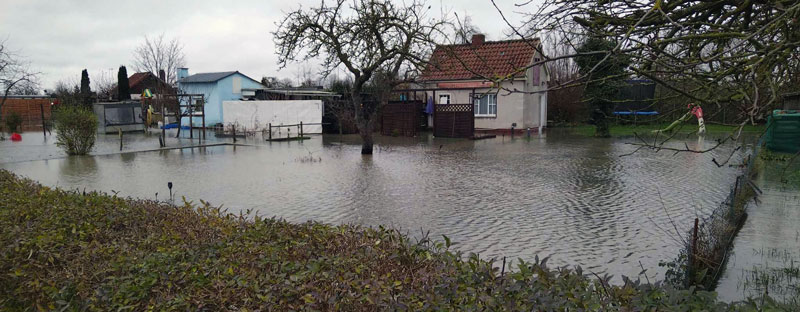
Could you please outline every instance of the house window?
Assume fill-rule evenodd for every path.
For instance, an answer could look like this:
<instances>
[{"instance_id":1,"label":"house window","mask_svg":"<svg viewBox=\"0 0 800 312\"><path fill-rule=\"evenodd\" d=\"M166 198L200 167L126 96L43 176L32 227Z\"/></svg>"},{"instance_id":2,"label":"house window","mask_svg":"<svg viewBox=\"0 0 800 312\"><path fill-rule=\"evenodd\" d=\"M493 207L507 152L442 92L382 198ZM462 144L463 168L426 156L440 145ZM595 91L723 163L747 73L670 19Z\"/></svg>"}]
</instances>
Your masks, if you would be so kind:
<instances>
[{"instance_id":1,"label":"house window","mask_svg":"<svg viewBox=\"0 0 800 312\"><path fill-rule=\"evenodd\" d=\"M486 94L479 97L477 95L474 100L474 110L475 116L487 116L492 117L496 116L497 112L497 94Z\"/></svg>"},{"instance_id":2,"label":"house window","mask_svg":"<svg viewBox=\"0 0 800 312\"><path fill-rule=\"evenodd\" d=\"M440 94L438 103L441 104L451 104L451 95L449 94Z\"/></svg>"}]
</instances>

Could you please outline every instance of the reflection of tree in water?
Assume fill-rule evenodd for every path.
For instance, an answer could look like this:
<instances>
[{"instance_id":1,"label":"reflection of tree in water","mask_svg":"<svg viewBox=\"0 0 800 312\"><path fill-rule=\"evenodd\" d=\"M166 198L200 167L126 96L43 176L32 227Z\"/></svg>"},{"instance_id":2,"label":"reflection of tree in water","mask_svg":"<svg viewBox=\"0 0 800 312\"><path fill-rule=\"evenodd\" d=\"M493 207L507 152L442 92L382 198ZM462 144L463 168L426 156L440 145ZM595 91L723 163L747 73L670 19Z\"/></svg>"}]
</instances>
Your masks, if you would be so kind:
<instances>
[{"instance_id":1,"label":"reflection of tree in water","mask_svg":"<svg viewBox=\"0 0 800 312\"><path fill-rule=\"evenodd\" d=\"M60 163L59 170L59 174L62 178L70 180L70 183L78 183L83 184L83 178L91 176L97 176L99 173L96 159L92 156L71 156L64 159Z\"/></svg>"},{"instance_id":2,"label":"reflection of tree in water","mask_svg":"<svg viewBox=\"0 0 800 312\"><path fill-rule=\"evenodd\" d=\"M120 154L120 159L126 164L132 164L136 157L136 153L132 153L134 152L130 153L124 153Z\"/></svg>"},{"instance_id":3,"label":"reflection of tree in water","mask_svg":"<svg viewBox=\"0 0 800 312\"><path fill-rule=\"evenodd\" d=\"M620 204L613 199L621 192L619 188L623 184L617 175L619 169L617 159L613 155L612 143L605 140L601 141L593 140L586 143L579 159L570 163L571 167L566 168L564 173L571 189L566 190L577 202L574 209L586 216L590 216L593 211L598 211L607 206ZM593 222L591 218L586 220Z\"/></svg>"}]
</instances>

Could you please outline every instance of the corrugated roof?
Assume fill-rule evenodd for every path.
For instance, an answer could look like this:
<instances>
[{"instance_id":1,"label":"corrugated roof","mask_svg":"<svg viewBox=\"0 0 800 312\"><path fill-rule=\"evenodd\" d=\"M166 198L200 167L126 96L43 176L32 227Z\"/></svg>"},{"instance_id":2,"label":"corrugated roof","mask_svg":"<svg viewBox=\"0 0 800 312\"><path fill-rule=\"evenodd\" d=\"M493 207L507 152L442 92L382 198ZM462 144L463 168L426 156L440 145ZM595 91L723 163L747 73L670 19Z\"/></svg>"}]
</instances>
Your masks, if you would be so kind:
<instances>
[{"instance_id":1,"label":"corrugated roof","mask_svg":"<svg viewBox=\"0 0 800 312\"><path fill-rule=\"evenodd\" d=\"M231 75L237 73L237 71L229 71L225 72L219 72L201 73L193 74L178 81L181 83L196 83L215 82L226 77Z\"/></svg>"},{"instance_id":2,"label":"corrugated roof","mask_svg":"<svg viewBox=\"0 0 800 312\"><path fill-rule=\"evenodd\" d=\"M487 41L475 47L471 44L449 45L438 46L431 57L431 62L423 72L421 77L422 81L441 80L454 80L475 79L483 77L501 77L511 75L515 77L525 77L524 68L529 65L536 51L534 47L540 43L536 38L532 40Z\"/></svg>"}]
</instances>

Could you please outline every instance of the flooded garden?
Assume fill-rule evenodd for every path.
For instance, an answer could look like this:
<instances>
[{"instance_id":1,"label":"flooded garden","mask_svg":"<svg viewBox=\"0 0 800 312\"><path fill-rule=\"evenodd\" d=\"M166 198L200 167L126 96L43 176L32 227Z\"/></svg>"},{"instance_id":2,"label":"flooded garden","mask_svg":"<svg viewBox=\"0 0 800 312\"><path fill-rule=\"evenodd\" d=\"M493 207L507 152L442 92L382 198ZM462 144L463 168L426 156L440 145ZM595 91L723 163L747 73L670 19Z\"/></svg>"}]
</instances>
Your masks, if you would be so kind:
<instances>
[{"instance_id":1,"label":"flooded garden","mask_svg":"<svg viewBox=\"0 0 800 312\"><path fill-rule=\"evenodd\" d=\"M704 154L643 151L622 157L635 149L632 138L598 139L554 131L541 137L501 137L477 141L434 138L428 135L415 138L379 137L373 157L361 157L358 136L321 135L302 142L265 142L259 139L241 139L234 145L158 150L158 135L125 134L121 153L117 135L100 135L93 156L65 156L49 137L44 140L41 133L25 133L23 142L0 141L0 167L48 185L66 189L95 190L139 198L169 200L168 182L172 182L175 201L206 201L235 213L242 212L300 222L311 220L335 224L382 225L398 229L417 237L427 232L436 239L446 234L460 251L478 253L481 257L514 260L548 256L552 265L578 265L595 273L637 277L644 267L650 280L664 277L658 262L673 259L681 247L680 238L692 225L694 218L704 216L724 199L737 169L729 166L717 167L711 159L726 159L735 147L729 144ZM190 146L198 140L168 138L168 147ZM696 137L685 141L691 148L712 147L714 140L698 141ZM230 138L216 140L211 133L205 144L231 142ZM741 152L735 152L731 165L741 160Z\"/></svg>"}]
</instances>

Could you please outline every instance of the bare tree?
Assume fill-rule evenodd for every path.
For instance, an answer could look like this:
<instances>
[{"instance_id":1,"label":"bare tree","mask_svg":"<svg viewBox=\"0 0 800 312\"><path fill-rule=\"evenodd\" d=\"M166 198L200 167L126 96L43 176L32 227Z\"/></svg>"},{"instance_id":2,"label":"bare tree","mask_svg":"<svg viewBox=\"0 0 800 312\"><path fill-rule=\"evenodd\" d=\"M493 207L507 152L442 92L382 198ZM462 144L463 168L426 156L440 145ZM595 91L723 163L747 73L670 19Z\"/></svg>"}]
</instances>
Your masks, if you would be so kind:
<instances>
[{"instance_id":1,"label":"bare tree","mask_svg":"<svg viewBox=\"0 0 800 312\"><path fill-rule=\"evenodd\" d=\"M264 76L261 80L261 84L268 88L291 88L292 86L292 82L290 79L286 78L282 79L275 77L270 77Z\"/></svg>"},{"instance_id":2,"label":"bare tree","mask_svg":"<svg viewBox=\"0 0 800 312\"><path fill-rule=\"evenodd\" d=\"M575 47L580 45L570 41L575 33L605 38L616 43L610 49L576 52L570 55L548 56L531 66L554 62L555 60L593 54L602 55L604 59L597 68L614 56L621 56L632 60L624 75L650 79L662 88L674 93L687 103L694 102L707 108L740 107L739 125L763 118L779 99L781 91L790 88L791 77L796 75L796 55L800 54L800 3L792 1L745 2L734 5L721 1L689 0L685 1L612 0L600 2L589 0L546 0L540 5L527 2L527 21L521 26L510 25L503 11L497 10L516 37L526 38L550 32L560 33L558 43ZM577 83L601 82L615 77L598 76L593 68L582 73L573 81ZM640 143L645 147L666 150L660 140L656 144ZM684 152L701 152L687 148L677 148Z\"/></svg>"},{"instance_id":3,"label":"bare tree","mask_svg":"<svg viewBox=\"0 0 800 312\"><path fill-rule=\"evenodd\" d=\"M456 23L454 24L453 35L454 40L453 40L455 44L463 44L470 43L473 35L482 33L481 31L477 26L473 24L471 16L465 13L462 18L455 12L456 19Z\"/></svg>"},{"instance_id":4,"label":"bare tree","mask_svg":"<svg viewBox=\"0 0 800 312\"><path fill-rule=\"evenodd\" d=\"M152 38L145 36L145 41L134 50L134 69L138 72L150 72L158 75L159 70L165 70L165 80L171 85L174 85L177 81L177 69L185 66L185 55L183 51L183 45L177 38L167 39L163 33L158 36Z\"/></svg>"},{"instance_id":5,"label":"bare tree","mask_svg":"<svg viewBox=\"0 0 800 312\"><path fill-rule=\"evenodd\" d=\"M2 91L2 99L0 99L0 111L5 103L8 95L15 93L38 88L38 84L37 79L40 73L30 69L29 63L25 59L14 52L9 50L4 40L0 42L0 87Z\"/></svg>"},{"instance_id":6,"label":"bare tree","mask_svg":"<svg viewBox=\"0 0 800 312\"><path fill-rule=\"evenodd\" d=\"M39 95L39 84L34 81L24 81L14 86L9 93L9 95Z\"/></svg>"},{"instance_id":7,"label":"bare tree","mask_svg":"<svg viewBox=\"0 0 800 312\"><path fill-rule=\"evenodd\" d=\"M76 105L80 105L81 101L80 90L79 83L73 78L71 79L66 79L58 81L55 86L51 94L55 96L60 106L61 105L65 105L69 106Z\"/></svg>"},{"instance_id":8,"label":"bare tree","mask_svg":"<svg viewBox=\"0 0 800 312\"><path fill-rule=\"evenodd\" d=\"M342 66L352 75L353 85L350 98L354 108L356 121L362 141L362 154L372 154L373 146L372 134L382 102L366 100L363 93L365 85L380 71L389 77L409 76L422 66L434 47L434 37L439 34L446 21L428 16L429 6L422 0L414 0L400 4L387 0L324 1L317 7L293 11L284 16L273 34L281 68L292 62L322 58L322 78Z\"/></svg>"},{"instance_id":9,"label":"bare tree","mask_svg":"<svg viewBox=\"0 0 800 312\"><path fill-rule=\"evenodd\" d=\"M99 75L94 79L94 89L97 94L98 99L103 100L111 100L114 95L116 87L116 77L114 77L107 71L99 71Z\"/></svg>"}]
</instances>

